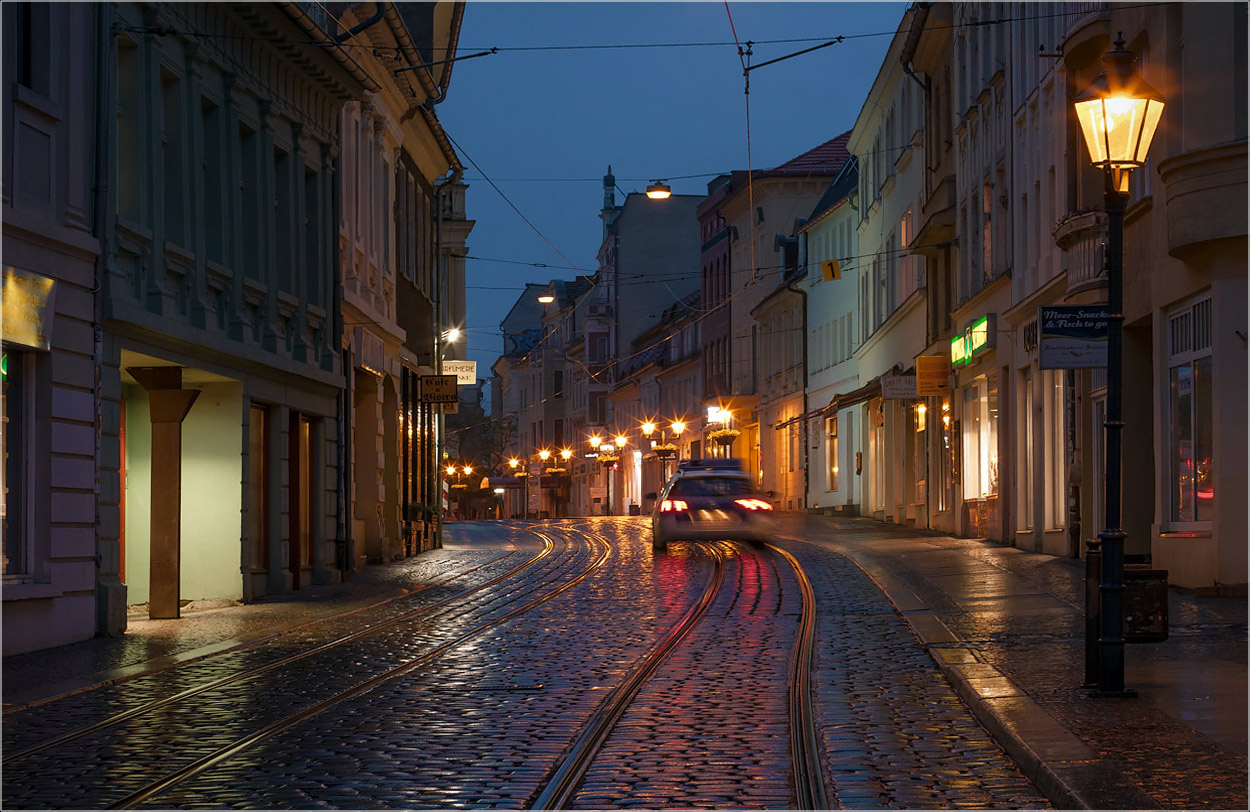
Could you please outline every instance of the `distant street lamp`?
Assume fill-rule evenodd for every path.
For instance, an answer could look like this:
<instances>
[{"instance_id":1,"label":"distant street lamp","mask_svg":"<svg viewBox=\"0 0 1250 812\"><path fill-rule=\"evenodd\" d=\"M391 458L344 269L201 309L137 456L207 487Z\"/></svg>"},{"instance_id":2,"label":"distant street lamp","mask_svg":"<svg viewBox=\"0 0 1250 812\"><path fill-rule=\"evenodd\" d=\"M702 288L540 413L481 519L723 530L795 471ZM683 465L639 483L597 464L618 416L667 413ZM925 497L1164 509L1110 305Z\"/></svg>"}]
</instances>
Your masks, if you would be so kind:
<instances>
[{"instance_id":1,"label":"distant street lamp","mask_svg":"<svg viewBox=\"0 0 1250 812\"><path fill-rule=\"evenodd\" d=\"M664 181L664 179L657 179L648 185L646 192L648 198L657 200L668 199L671 195L671 189Z\"/></svg>"},{"instance_id":2,"label":"distant street lamp","mask_svg":"<svg viewBox=\"0 0 1250 812\"><path fill-rule=\"evenodd\" d=\"M537 297L537 301L544 304L548 304L553 303L555 299L554 295L548 294L542 294Z\"/></svg>"},{"instance_id":3,"label":"distant street lamp","mask_svg":"<svg viewBox=\"0 0 1250 812\"><path fill-rule=\"evenodd\" d=\"M1144 164L1165 103L1160 94L1141 79L1134 66L1134 55L1125 49L1122 34L1102 57L1104 66L1092 84L1075 97L1073 104L1093 165L1104 169L1104 198L1107 220L1106 266L1107 270L1108 345L1104 499L1105 528L1101 533L1101 579L1099 590L1098 695L1107 696L1136 696L1136 692L1124 688L1123 569L1125 531L1121 528L1122 336L1123 215L1126 207L1129 171ZM1091 541L1089 553L1095 556L1100 552Z\"/></svg>"}]
</instances>

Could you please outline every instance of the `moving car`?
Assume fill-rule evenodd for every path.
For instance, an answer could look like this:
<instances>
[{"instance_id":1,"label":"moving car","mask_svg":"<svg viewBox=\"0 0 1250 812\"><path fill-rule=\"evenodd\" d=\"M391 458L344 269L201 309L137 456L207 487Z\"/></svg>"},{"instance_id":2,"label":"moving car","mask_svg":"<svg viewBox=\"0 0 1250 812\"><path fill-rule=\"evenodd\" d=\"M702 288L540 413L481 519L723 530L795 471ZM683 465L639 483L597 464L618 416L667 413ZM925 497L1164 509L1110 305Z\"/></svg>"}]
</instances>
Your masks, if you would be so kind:
<instances>
[{"instance_id":1,"label":"moving car","mask_svg":"<svg viewBox=\"0 0 1250 812\"><path fill-rule=\"evenodd\" d=\"M646 496L656 500L652 515L652 540L654 549L665 549L669 542L680 540L727 539L762 544L774 530L772 504L752 488L749 476L737 459L695 459L683 461L659 494L650 493Z\"/></svg>"}]
</instances>

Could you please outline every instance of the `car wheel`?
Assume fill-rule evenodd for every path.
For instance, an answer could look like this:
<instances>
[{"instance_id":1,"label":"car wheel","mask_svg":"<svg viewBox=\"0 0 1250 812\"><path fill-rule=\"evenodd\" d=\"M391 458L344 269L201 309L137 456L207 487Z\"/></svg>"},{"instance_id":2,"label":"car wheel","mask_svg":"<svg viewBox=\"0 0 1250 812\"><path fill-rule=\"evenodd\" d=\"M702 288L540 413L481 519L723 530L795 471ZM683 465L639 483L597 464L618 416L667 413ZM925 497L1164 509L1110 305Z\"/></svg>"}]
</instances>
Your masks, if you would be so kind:
<instances>
[{"instance_id":1,"label":"car wheel","mask_svg":"<svg viewBox=\"0 0 1250 812\"><path fill-rule=\"evenodd\" d=\"M667 550L668 545L666 541L653 538L652 544L653 550L659 551L663 551Z\"/></svg>"}]
</instances>

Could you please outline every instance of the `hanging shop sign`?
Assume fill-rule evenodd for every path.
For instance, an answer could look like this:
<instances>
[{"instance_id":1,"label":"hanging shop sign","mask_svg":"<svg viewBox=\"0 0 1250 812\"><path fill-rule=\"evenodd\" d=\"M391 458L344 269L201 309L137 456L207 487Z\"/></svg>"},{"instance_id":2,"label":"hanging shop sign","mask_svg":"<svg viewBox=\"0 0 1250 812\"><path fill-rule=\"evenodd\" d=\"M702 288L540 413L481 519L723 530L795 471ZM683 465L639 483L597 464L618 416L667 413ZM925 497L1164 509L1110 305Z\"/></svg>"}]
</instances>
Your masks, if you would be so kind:
<instances>
[{"instance_id":1,"label":"hanging shop sign","mask_svg":"<svg viewBox=\"0 0 1250 812\"><path fill-rule=\"evenodd\" d=\"M3 303L0 312L0 329L4 341L39 350L49 350L56 284L55 280L5 265L3 275Z\"/></svg>"},{"instance_id":2,"label":"hanging shop sign","mask_svg":"<svg viewBox=\"0 0 1250 812\"><path fill-rule=\"evenodd\" d=\"M882 397L886 399L915 399L917 395L917 375L883 375L880 380Z\"/></svg>"},{"instance_id":3,"label":"hanging shop sign","mask_svg":"<svg viewBox=\"0 0 1250 812\"><path fill-rule=\"evenodd\" d=\"M916 361L916 396L923 397L944 395L950 391L951 358L942 354L932 356L917 356Z\"/></svg>"},{"instance_id":4,"label":"hanging shop sign","mask_svg":"<svg viewBox=\"0 0 1250 812\"><path fill-rule=\"evenodd\" d=\"M457 379L455 375L426 375L420 377L420 401L426 403L449 403L453 404L457 402Z\"/></svg>"},{"instance_id":5,"label":"hanging shop sign","mask_svg":"<svg viewBox=\"0 0 1250 812\"><path fill-rule=\"evenodd\" d=\"M1062 369L1105 368L1107 364L1107 333L1108 315L1106 305L1072 305L1068 306L1039 306L1039 341L1038 366L1042 369Z\"/></svg>"},{"instance_id":6,"label":"hanging shop sign","mask_svg":"<svg viewBox=\"0 0 1250 812\"><path fill-rule=\"evenodd\" d=\"M969 324L963 335L952 339L950 360L952 366L967 365L973 363L977 355L996 346L996 314L990 313Z\"/></svg>"},{"instance_id":7,"label":"hanging shop sign","mask_svg":"<svg viewBox=\"0 0 1250 812\"><path fill-rule=\"evenodd\" d=\"M442 363L442 372L445 374L452 374L456 376L458 385L474 385L477 381L476 370L477 362L470 360L444 360Z\"/></svg>"}]
</instances>

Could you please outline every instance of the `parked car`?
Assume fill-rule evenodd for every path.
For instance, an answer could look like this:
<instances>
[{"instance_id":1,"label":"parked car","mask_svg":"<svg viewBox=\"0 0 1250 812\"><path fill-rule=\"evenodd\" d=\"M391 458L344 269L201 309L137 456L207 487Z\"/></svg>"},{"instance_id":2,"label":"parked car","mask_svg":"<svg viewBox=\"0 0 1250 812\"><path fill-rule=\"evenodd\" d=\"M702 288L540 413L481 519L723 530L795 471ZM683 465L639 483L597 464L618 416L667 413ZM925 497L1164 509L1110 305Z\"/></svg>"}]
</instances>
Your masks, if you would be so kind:
<instances>
[{"instance_id":1,"label":"parked car","mask_svg":"<svg viewBox=\"0 0 1250 812\"><path fill-rule=\"evenodd\" d=\"M653 492L645 496L656 500L652 515L652 540L654 549L666 549L669 542L682 540L725 539L762 544L774 530L773 505L753 488L748 474L739 459L693 459L682 462L658 495Z\"/></svg>"}]
</instances>

